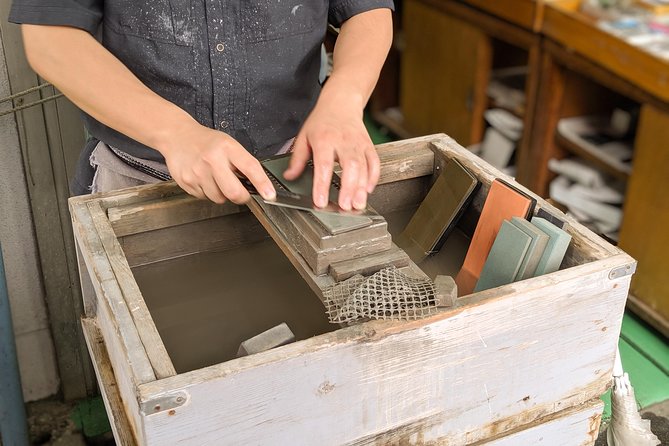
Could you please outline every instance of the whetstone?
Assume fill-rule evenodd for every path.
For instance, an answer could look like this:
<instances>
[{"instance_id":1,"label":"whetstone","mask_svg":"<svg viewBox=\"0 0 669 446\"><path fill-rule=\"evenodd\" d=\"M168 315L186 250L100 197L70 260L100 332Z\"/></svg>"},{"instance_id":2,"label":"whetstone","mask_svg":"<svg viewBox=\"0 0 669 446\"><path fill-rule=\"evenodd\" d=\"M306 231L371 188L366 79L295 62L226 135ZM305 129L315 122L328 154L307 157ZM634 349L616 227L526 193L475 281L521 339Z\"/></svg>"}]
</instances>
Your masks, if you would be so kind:
<instances>
[{"instance_id":1,"label":"whetstone","mask_svg":"<svg viewBox=\"0 0 669 446\"><path fill-rule=\"evenodd\" d=\"M387 223L384 218L368 208L368 216L346 216L315 211L302 211L265 205L259 202L267 216L283 234L286 239L303 258L317 276L327 273L330 265L338 262L351 261L384 252L391 248L391 237L387 229ZM294 193L311 196L313 181L313 166L308 164L303 174L296 181L288 181L283 178L283 173L288 166L290 156L280 156L263 161L262 163L276 187L284 188ZM338 180L335 175L330 192L330 200L336 200L338 193Z\"/></svg>"}]
</instances>

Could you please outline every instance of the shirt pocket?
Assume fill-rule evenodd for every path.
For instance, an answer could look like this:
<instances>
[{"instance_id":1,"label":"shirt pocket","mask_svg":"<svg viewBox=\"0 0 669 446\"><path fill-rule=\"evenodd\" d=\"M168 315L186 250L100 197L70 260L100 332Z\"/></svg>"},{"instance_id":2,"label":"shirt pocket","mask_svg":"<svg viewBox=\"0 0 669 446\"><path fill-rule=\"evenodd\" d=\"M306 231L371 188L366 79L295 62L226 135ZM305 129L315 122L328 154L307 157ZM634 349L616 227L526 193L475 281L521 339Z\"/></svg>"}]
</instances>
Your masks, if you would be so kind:
<instances>
[{"instance_id":1,"label":"shirt pocket","mask_svg":"<svg viewBox=\"0 0 669 446\"><path fill-rule=\"evenodd\" d=\"M118 33L132 35L156 41L186 46L193 46L193 40L192 0L157 0L147 1L127 0L105 1L105 26L111 27Z\"/></svg>"},{"instance_id":2,"label":"shirt pocket","mask_svg":"<svg viewBox=\"0 0 669 446\"><path fill-rule=\"evenodd\" d=\"M243 1L242 12L242 28L245 42L249 43L269 41L310 32L322 20L318 20L327 14L327 2L315 0L249 0Z\"/></svg>"}]
</instances>

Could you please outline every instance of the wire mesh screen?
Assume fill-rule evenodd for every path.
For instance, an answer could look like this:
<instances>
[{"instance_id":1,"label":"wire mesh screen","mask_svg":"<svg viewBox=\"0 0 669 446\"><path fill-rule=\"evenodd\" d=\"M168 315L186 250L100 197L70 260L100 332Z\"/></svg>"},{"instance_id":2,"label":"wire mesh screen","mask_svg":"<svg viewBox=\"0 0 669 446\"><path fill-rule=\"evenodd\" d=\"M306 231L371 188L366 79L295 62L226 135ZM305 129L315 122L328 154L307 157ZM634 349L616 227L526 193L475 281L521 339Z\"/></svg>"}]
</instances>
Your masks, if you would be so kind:
<instances>
[{"instance_id":1,"label":"wire mesh screen","mask_svg":"<svg viewBox=\"0 0 669 446\"><path fill-rule=\"evenodd\" d=\"M328 316L331 323L346 323L364 319L384 319L413 320L425 317L436 312L437 306L437 297L434 283L427 278L419 278L408 276L394 267L385 268L366 278L360 275L356 275L325 290L324 295L324 300Z\"/></svg>"}]
</instances>

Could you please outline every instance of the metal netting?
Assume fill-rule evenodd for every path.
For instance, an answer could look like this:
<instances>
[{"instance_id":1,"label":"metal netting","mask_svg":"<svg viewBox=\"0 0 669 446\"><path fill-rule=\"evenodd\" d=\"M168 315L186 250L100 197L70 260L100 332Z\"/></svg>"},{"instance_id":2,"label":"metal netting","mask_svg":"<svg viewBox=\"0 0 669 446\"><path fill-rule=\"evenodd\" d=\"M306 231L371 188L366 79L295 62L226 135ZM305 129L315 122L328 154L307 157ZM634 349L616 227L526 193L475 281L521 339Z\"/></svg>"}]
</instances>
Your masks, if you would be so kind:
<instances>
[{"instance_id":1,"label":"metal netting","mask_svg":"<svg viewBox=\"0 0 669 446\"><path fill-rule=\"evenodd\" d=\"M362 319L384 319L413 320L422 318L435 313L437 308L437 298L435 284L427 277L419 278L408 276L394 267L385 268L366 278L360 275L356 275L325 290L324 295L324 301L329 319L331 323L347 323Z\"/></svg>"}]
</instances>

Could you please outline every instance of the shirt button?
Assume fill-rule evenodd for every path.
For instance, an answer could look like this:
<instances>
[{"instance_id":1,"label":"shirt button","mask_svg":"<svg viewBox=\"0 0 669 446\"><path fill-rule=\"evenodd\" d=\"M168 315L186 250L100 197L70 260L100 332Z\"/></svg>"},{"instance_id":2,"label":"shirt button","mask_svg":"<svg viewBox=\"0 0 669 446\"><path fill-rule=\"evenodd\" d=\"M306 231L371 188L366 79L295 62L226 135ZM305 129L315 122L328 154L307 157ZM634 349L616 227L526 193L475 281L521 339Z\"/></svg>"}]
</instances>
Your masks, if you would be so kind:
<instances>
[{"instance_id":1,"label":"shirt button","mask_svg":"<svg viewBox=\"0 0 669 446\"><path fill-rule=\"evenodd\" d=\"M216 50L219 52L223 52L225 48L225 45L222 43L218 43L216 46Z\"/></svg>"},{"instance_id":2,"label":"shirt button","mask_svg":"<svg viewBox=\"0 0 669 446\"><path fill-rule=\"evenodd\" d=\"M226 129L228 126L229 125L227 121L224 120L220 122L220 129Z\"/></svg>"}]
</instances>

